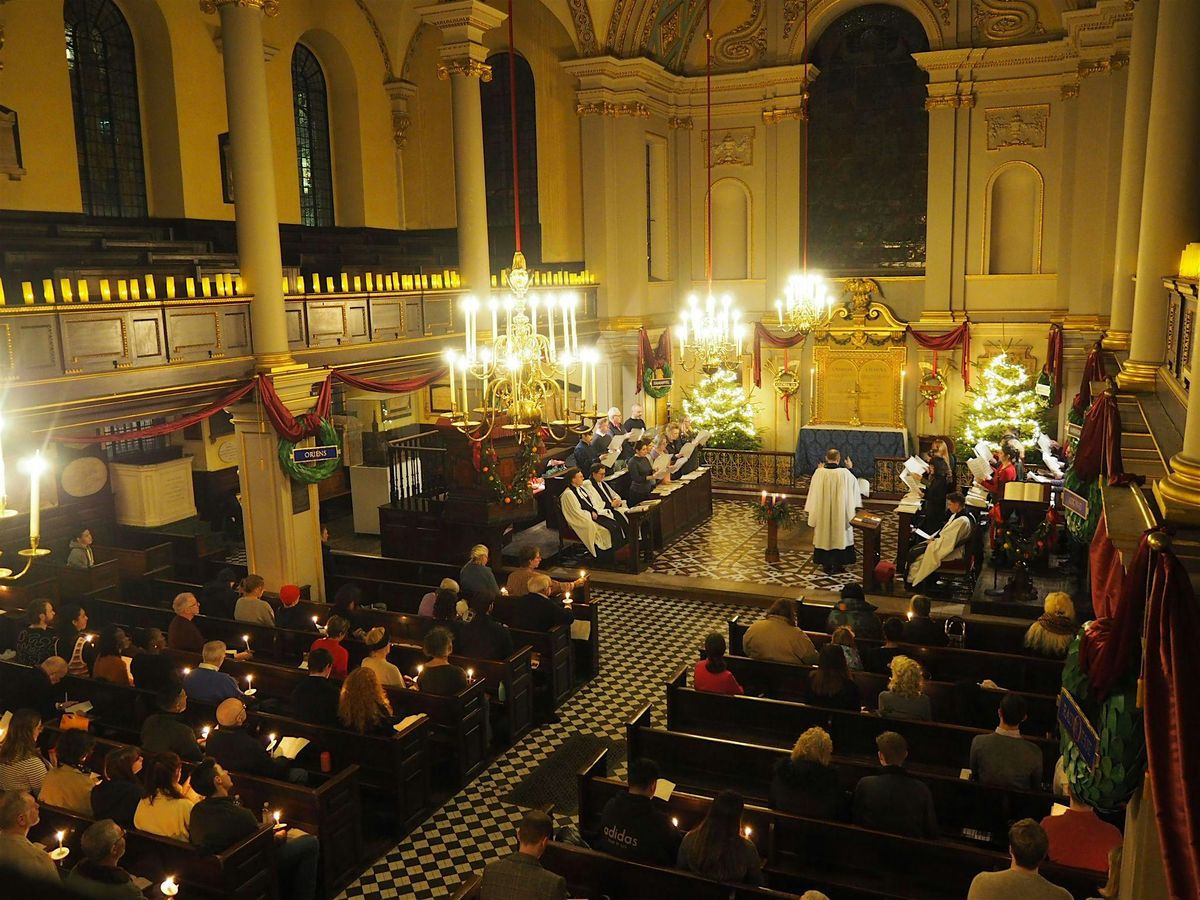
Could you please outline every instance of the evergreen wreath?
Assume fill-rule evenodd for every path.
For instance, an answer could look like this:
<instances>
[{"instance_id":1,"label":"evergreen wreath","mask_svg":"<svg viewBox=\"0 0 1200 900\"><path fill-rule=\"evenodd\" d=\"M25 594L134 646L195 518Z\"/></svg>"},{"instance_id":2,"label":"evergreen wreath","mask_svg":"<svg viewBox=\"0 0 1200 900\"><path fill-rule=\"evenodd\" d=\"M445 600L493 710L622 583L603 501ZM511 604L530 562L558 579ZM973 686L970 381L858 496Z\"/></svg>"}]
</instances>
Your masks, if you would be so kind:
<instances>
[{"instance_id":1,"label":"evergreen wreath","mask_svg":"<svg viewBox=\"0 0 1200 900\"><path fill-rule=\"evenodd\" d=\"M1052 523L1049 514L1030 535L1026 536L1019 527L1008 525L1003 526L1000 538L1000 546L1011 560L1031 563L1047 548Z\"/></svg>"},{"instance_id":2,"label":"evergreen wreath","mask_svg":"<svg viewBox=\"0 0 1200 900\"><path fill-rule=\"evenodd\" d=\"M1102 475L1089 482L1084 483L1073 467L1065 475L1064 488L1088 500L1088 515L1086 519L1064 506L1065 519L1068 531L1075 541L1086 546L1090 544L1096 530L1103 507L1101 487Z\"/></svg>"},{"instance_id":3,"label":"evergreen wreath","mask_svg":"<svg viewBox=\"0 0 1200 900\"><path fill-rule=\"evenodd\" d=\"M333 475L341 464L340 445L336 429L330 419L322 418L316 437L320 446L339 446L339 455L333 459L314 463L297 463L292 456L292 452L296 447L296 442L280 438L278 448L279 462L284 471L292 480L300 483L315 484Z\"/></svg>"},{"instance_id":4,"label":"evergreen wreath","mask_svg":"<svg viewBox=\"0 0 1200 900\"><path fill-rule=\"evenodd\" d=\"M494 499L506 505L519 504L532 498L532 490L530 482L536 472L539 459L534 440L521 445L515 458L517 468L512 480L506 483L499 475L499 462L493 442L489 441L480 445L480 471Z\"/></svg>"},{"instance_id":5,"label":"evergreen wreath","mask_svg":"<svg viewBox=\"0 0 1200 900\"><path fill-rule=\"evenodd\" d=\"M670 386L661 387L657 388L652 386L652 381L655 377L655 369L651 366L645 366L643 373L643 388L647 395L654 399L661 399L669 395L671 390ZM673 378L673 371L669 362L664 362L662 366L662 378Z\"/></svg>"}]
</instances>

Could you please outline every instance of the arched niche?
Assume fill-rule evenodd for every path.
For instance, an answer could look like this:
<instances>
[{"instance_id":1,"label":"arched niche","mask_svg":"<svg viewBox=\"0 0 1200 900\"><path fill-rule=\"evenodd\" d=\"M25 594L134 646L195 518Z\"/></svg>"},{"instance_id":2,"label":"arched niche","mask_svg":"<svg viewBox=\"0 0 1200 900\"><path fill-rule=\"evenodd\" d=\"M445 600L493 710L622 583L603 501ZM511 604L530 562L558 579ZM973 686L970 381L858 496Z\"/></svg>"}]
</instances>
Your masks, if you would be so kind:
<instances>
[{"instance_id":1,"label":"arched niche","mask_svg":"<svg viewBox=\"0 0 1200 900\"><path fill-rule=\"evenodd\" d=\"M805 46L805 29L799 20L794 24L789 51L789 58L793 61L809 61L810 48L814 46L826 29L834 22L857 8L875 5L893 6L908 13L919 22L926 36L929 50L943 49L947 36L953 37L952 30L944 24L933 0L888 0L882 3L878 0L811 0L808 24L808 47ZM947 33L943 33L944 26Z\"/></svg>"},{"instance_id":2,"label":"arched niche","mask_svg":"<svg viewBox=\"0 0 1200 900\"><path fill-rule=\"evenodd\" d=\"M984 237L981 271L986 275L1041 274L1043 212L1044 208L1044 180L1038 169L1026 161L1014 160L1005 163L995 169L989 178L985 192Z\"/></svg>"},{"instance_id":3,"label":"arched niche","mask_svg":"<svg viewBox=\"0 0 1200 900\"><path fill-rule=\"evenodd\" d=\"M743 280L751 277L751 258L752 198L748 186L738 178L726 177L714 181L711 191L712 217L712 264L714 281Z\"/></svg>"},{"instance_id":4,"label":"arched niche","mask_svg":"<svg viewBox=\"0 0 1200 900\"><path fill-rule=\"evenodd\" d=\"M360 121L358 85L353 62L341 41L325 29L309 29L297 40L315 55L323 70L328 96L328 112L331 149L336 221L339 226L360 226L365 224L365 199L366 175L364 168Z\"/></svg>"}]
</instances>

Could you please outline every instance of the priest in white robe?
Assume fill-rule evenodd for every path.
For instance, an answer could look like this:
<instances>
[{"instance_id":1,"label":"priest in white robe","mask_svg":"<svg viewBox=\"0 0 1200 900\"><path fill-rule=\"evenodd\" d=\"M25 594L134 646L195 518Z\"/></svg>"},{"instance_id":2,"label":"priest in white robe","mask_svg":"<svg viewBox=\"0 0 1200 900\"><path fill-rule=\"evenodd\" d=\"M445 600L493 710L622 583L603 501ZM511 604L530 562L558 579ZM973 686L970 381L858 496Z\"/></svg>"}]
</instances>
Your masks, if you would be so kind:
<instances>
[{"instance_id":1,"label":"priest in white robe","mask_svg":"<svg viewBox=\"0 0 1200 900\"><path fill-rule=\"evenodd\" d=\"M947 495L947 503L950 519L940 531L924 543L910 550L910 560L907 580L910 586L915 586L929 577L945 562L962 559L967 553L971 537L976 527L975 522L965 508L965 499L961 493L954 492Z\"/></svg>"},{"instance_id":2,"label":"priest in white robe","mask_svg":"<svg viewBox=\"0 0 1200 900\"><path fill-rule=\"evenodd\" d=\"M614 520L621 528L621 542L623 542L628 523L628 504L607 482L608 467L601 463L596 463L590 469L591 477L584 482L584 487L597 510L606 510Z\"/></svg>"},{"instance_id":3,"label":"priest in white robe","mask_svg":"<svg viewBox=\"0 0 1200 900\"><path fill-rule=\"evenodd\" d=\"M814 562L828 574L836 574L855 561L854 536L851 521L862 504L862 496L859 481L851 471L852 462L848 457L844 468L841 463L839 450L831 449L826 453L826 461L812 476L805 505L809 525L813 528Z\"/></svg>"},{"instance_id":4,"label":"priest in white robe","mask_svg":"<svg viewBox=\"0 0 1200 900\"><path fill-rule=\"evenodd\" d=\"M584 484L585 479L581 470L575 469L570 476L570 482L560 498L561 511L566 522L584 544L593 557L600 557L602 552L609 551L614 547L614 539L620 540L621 528L609 510L595 504L593 495Z\"/></svg>"}]
</instances>

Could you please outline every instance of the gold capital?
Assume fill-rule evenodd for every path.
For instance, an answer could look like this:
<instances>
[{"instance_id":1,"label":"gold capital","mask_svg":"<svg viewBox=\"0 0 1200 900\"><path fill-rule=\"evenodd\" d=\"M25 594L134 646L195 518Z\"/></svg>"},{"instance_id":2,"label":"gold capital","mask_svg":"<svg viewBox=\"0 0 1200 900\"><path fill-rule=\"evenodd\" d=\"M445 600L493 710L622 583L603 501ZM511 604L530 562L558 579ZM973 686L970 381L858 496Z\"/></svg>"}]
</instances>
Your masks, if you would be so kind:
<instances>
[{"instance_id":1,"label":"gold capital","mask_svg":"<svg viewBox=\"0 0 1200 900\"><path fill-rule=\"evenodd\" d=\"M648 118L650 114L649 108L641 102L636 102L615 103L607 101L596 101L577 104L576 113L580 116L596 115L608 117L627 117Z\"/></svg>"},{"instance_id":2,"label":"gold capital","mask_svg":"<svg viewBox=\"0 0 1200 900\"><path fill-rule=\"evenodd\" d=\"M278 14L281 0L200 0L200 8L203 13L212 14L222 7L230 5L236 5L241 7L261 10L266 16L274 16Z\"/></svg>"},{"instance_id":3,"label":"gold capital","mask_svg":"<svg viewBox=\"0 0 1200 900\"><path fill-rule=\"evenodd\" d=\"M492 78L492 67L488 64L471 59L460 59L458 60L450 60L438 63L437 68L437 77L441 80L448 80L453 75L460 75L470 77L477 77L483 82L490 82Z\"/></svg>"},{"instance_id":4,"label":"gold capital","mask_svg":"<svg viewBox=\"0 0 1200 900\"><path fill-rule=\"evenodd\" d=\"M787 108L777 108L762 110L762 116L763 122L768 125L772 125L789 120L807 121L806 96L799 106Z\"/></svg>"}]
</instances>

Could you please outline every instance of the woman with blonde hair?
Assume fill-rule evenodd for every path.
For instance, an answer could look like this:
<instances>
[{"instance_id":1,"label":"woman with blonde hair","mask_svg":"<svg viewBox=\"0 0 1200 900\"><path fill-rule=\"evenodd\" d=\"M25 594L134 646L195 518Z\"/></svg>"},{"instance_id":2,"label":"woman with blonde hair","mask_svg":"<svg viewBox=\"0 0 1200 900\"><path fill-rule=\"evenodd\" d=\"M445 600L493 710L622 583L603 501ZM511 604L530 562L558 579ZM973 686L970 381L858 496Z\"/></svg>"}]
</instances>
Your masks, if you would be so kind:
<instances>
[{"instance_id":1,"label":"woman with blonde hair","mask_svg":"<svg viewBox=\"0 0 1200 900\"><path fill-rule=\"evenodd\" d=\"M901 655L895 657L890 664L891 674L887 690L880 692L878 699L878 711L881 715L890 717L932 721L932 709L929 697L921 692L921 684L924 674L920 664L909 657Z\"/></svg>"},{"instance_id":2,"label":"woman with blonde hair","mask_svg":"<svg viewBox=\"0 0 1200 900\"><path fill-rule=\"evenodd\" d=\"M1025 648L1039 655L1054 658L1065 658L1078 629L1073 602L1067 592L1049 592L1044 601L1044 613L1027 630L1024 640Z\"/></svg>"},{"instance_id":3,"label":"woman with blonde hair","mask_svg":"<svg viewBox=\"0 0 1200 900\"><path fill-rule=\"evenodd\" d=\"M49 767L36 742L43 728L39 713L30 709L19 709L13 715L0 746L0 791L25 791L37 797L40 792Z\"/></svg>"},{"instance_id":4,"label":"woman with blonde hair","mask_svg":"<svg viewBox=\"0 0 1200 900\"><path fill-rule=\"evenodd\" d=\"M391 644L390 640L384 628L377 626L367 633L365 640L367 655L362 661L361 666L373 670L382 685L404 687L404 682L402 674L398 668L388 660Z\"/></svg>"},{"instance_id":5,"label":"woman with blonde hair","mask_svg":"<svg viewBox=\"0 0 1200 900\"><path fill-rule=\"evenodd\" d=\"M772 808L811 818L835 819L843 817L844 795L839 786L837 771L831 766L833 747L831 737L822 727L812 727L805 731L796 741L789 758L779 760L774 769L769 795Z\"/></svg>"},{"instance_id":6,"label":"woman with blonde hair","mask_svg":"<svg viewBox=\"0 0 1200 900\"><path fill-rule=\"evenodd\" d=\"M394 723L392 707L373 669L360 667L352 672L343 682L338 703L338 718L342 725L361 734L388 735Z\"/></svg>"},{"instance_id":7,"label":"woman with blonde hair","mask_svg":"<svg viewBox=\"0 0 1200 900\"><path fill-rule=\"evenodd\" d=\"M501 592L492 569L488 566L489 556L489 550L487 546L482 544L476 544L471 548L468 561L460 571L459 586L461 594L469 598L481 593L487 593L494 596Z\"/></svg>"}]
</instances>

